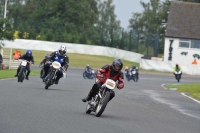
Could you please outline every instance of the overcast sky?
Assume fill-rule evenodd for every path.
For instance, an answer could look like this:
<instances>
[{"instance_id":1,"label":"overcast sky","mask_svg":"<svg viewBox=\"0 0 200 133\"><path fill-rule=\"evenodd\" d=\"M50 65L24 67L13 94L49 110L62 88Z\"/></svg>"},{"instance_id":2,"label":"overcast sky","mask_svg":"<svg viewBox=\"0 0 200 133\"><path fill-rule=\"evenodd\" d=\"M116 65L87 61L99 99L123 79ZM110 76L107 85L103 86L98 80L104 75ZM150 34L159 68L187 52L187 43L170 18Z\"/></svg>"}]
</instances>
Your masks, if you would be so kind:
<instances>
[{"instance_id":1,"label":"overcast sky","mask_svg":"<svg viewBox=\"0 0 200 133\"><path fill-rule=\"evenodd\" d=\"M115 5L115 13L117 16L117 20L120 20L121 21L120 25L124 28L128 28L127 27L129 24L129 19L132 18L132 13L135 12L142 12L143 10L142 6L140 5L140 1L142 1L146 3L150 1L148 0L113 0L113 4Z\"/></svg>"}]
</instances>

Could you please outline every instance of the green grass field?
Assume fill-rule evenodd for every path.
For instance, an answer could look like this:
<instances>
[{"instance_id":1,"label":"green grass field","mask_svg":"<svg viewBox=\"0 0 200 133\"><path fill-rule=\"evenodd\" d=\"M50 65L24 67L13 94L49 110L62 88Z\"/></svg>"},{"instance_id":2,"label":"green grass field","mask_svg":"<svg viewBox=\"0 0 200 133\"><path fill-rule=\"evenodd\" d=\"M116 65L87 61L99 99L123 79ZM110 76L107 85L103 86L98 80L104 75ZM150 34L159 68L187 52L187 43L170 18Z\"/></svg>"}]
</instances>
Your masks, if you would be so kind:
<instances>
[{"instance_id":1,"label":"green grass field","mask_svg":"<svg viewBox=\"0 0 200 133\"><path fill-rule=\"evenodd\" d=\"M85 64L91 64L89 65L93 68L101 68L103 65L107 64L111 64L114 58L113 57L101 56L91 55L81 54L67 53L67 54L69 58L69 67L74 67L83 68L87 65ZM35 62L35 65L39 65L39 64L44 58L46 54L51 54L51 52L47 51L42 51L32 50ZM131 67L134 63L138 68L140 64L132 62L124 60L123 59L124 67L127 66ZM6 49L8 48L4 49L4 54L9 55L10 53L10 49ZM19 49L22 54L25 54L26 50ZM14 48L13 50L15 50Z\"/></svg>"},{"instance_id":2,"label":"green grass field","mask_svg":"<svg viewBox=\"0 0 200 133\"><path fill-rule=\"evenodd\" d=\"M14 74L15 75L17 70L0 70L0 79L13 78L14 78ZM39 76L40 75L40 71L38 70L31 70L30 76Z\"/></svg>"},{"instance_id":3,"label":"green grass field","mask_svg":"<svg viewBox=\"0 0 200 133\"><path fill-rule=\"evenodd\" d=\"M190 96L200 101L200 84L198 83L192 83L194 84L189 84L175 85L167 85L167 88L177 88L179 92L185 92L189 94L189 96Z\"/></svg>"}]
</instances>

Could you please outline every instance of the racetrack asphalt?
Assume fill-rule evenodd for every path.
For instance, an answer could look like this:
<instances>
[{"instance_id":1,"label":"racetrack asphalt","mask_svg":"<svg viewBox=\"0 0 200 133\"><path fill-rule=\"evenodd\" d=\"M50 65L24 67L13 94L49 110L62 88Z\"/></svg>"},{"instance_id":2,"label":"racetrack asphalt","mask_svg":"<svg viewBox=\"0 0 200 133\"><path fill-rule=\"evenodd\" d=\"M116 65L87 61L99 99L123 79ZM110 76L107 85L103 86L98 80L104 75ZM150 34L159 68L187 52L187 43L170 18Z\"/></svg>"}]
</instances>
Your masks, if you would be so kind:
<instances>
[{"instance_id":1,"label":"racetrack asphalt","mask_svg":"<svg viewBox=\"0 0 200 133\"><path fill-rule=\"evenodd\" d=\"M48 90L44 90L44 85L39 77L35 77L31 76L28 81L26 80L22 83L18 83L16 78L3 80L0 80L0 133L200 133L200 104L184 96L179 92L172 90L165 89L160 85L167 84L173 84L192 83L200 81L200 77L196 76L188 76L184 75L179 83L175 80L174 75L166 74L146 73L142 72L139 76L139 82L127 81L125 79L125 87L121 90L115 89L115 96L112 101L110 101L101 117L95 117L94 113L88 114L85 113L86 104L81 101L88 93L95 80L83 79L82 74L85 69L69 68L67 72L67 78L61 79L58 85L50 86Z\"/></svg>"}]
</instances>

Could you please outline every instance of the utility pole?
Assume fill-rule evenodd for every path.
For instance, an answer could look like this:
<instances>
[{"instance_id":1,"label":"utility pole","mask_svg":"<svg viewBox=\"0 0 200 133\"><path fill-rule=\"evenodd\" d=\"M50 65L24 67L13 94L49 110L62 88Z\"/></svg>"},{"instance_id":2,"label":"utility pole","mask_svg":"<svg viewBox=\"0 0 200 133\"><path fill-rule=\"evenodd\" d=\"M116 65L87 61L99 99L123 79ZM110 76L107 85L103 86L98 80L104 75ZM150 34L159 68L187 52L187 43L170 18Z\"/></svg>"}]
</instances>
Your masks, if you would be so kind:
<instances>
[{"instance_id":1,"label":"utility pole","mask_svg":"<svg viewBox=\"0 0 200 133\"><path fill-rule=\"evenodd\" d=\"M5 0L4 13L4 20L6 17L7 5L8 0Z\"/></svg>"},{"instance_id":2,"label":"utility pole","mask_svg":"<svg viewBox=\"0 0 200 133\"><path fill-rule=\"evenodd\" d=\"M4 13L4 19L6 19L7 8L7 4L8 0L5 0ZM11 67L11 63L12 53L12 47L11 45L10 51L9 64L9 71ZM5 24L4 22L3 29L4 31L5 28Z\"/></svg>"}]
</instances>

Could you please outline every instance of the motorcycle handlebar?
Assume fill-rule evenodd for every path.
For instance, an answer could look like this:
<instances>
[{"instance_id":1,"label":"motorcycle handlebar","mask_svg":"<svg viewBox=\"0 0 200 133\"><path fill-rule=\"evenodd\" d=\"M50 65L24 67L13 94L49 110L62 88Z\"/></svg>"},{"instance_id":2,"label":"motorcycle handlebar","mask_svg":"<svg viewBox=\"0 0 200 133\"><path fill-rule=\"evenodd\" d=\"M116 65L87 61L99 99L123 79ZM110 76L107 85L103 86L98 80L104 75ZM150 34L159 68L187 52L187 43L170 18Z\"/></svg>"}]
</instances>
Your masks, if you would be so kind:
<instances>
[{"instance_id":1,"label":"motorcycle handlebar","mask_svg":"<svg viewBox=\"0 0 200 133\"><path fill-rule=\"evenodd\" d=\"M29 63L34 64L31 62L26 60L20 59L17 60L20 61L25 61Z\"/></svg>"}]
</instances>

